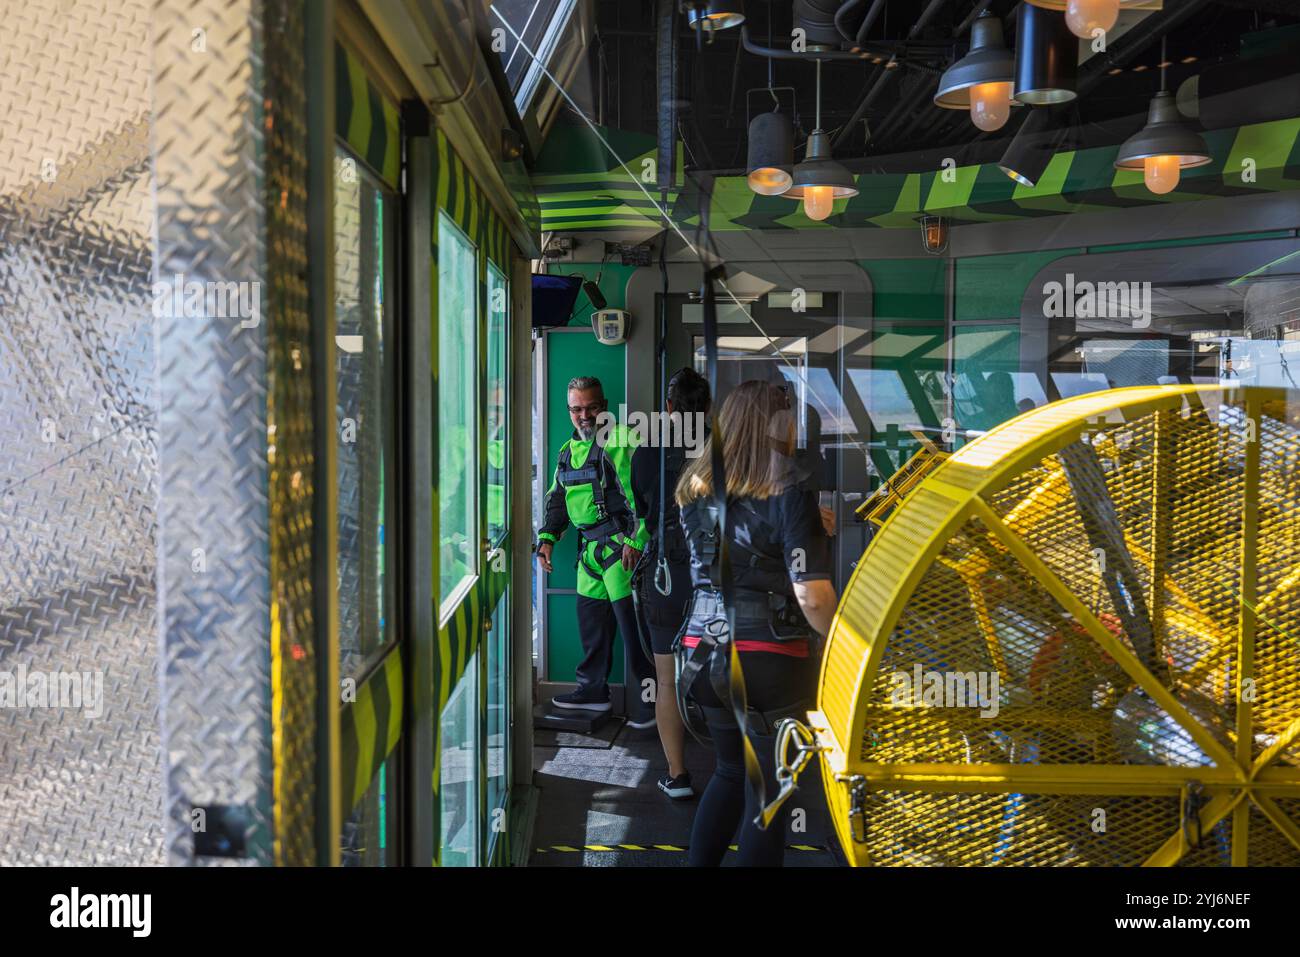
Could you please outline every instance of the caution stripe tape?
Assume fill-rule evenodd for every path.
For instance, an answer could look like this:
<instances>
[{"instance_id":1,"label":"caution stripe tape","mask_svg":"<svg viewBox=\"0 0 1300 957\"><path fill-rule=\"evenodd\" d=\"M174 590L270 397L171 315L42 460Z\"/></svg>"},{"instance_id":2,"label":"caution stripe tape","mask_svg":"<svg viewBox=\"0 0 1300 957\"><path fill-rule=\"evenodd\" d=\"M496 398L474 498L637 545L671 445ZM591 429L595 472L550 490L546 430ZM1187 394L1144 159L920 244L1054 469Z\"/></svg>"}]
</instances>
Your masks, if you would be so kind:
<instances>
[{"instance_id":1,"label":"caution stripe tape","mask_svg":"<svg viewBox=\"0 0 1300 957\"><path fill-rule=\"evenodd\" d=\"M571 853L594 852L642 851L686 852L689 846L669 844L620 844L611 845L552 845L534 848L536 853ZM789 850L809 852L826 851L827 845L801 844L787 844L784 849ZM729 845L729 850L738 850L737 845Z\"/></svg>"}]
</instances>

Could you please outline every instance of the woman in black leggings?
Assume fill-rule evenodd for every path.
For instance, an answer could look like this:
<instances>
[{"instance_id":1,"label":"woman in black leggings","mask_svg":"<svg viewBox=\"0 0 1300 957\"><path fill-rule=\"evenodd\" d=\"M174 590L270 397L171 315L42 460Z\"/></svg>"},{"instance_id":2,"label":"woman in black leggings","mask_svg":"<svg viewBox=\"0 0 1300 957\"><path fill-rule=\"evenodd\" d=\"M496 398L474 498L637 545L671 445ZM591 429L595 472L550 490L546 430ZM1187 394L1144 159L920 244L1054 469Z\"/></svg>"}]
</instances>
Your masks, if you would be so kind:
<instances>
[{"instance_id":1,"label":"woman in black leggings","mask_svg":"<svg viewBox=\"0 0 1300 957\"><path fill-rule=\"evenodd\" d=\"M794 464L795 426L783 390L768 383L750 380L733 389L722 406L720 420L728 493L728 540L734 585L735 646L741 663L749 708L747 722L770 797L776 793L773 726L780 717L799 714L811 706L815 692L817 635L827 635L837 602L831 579L832 548L816 494L800 485ZM726 628L726 609L720 593L720 556L710 457L706 452L683 473L676 492L691 555L693 598L680 652L699 670L689 693L703 711L716 751L717 765L700 803L691 834L689 860L695 866L718 866L739 825L738 864L780 866L785 842L786 813L780 813L763 832L753 823L760 810L746 785L742 735L733 717L722 672L703 663L714 655L727 655L727 646L711 640Z\"/></svg>"}]
</instances>

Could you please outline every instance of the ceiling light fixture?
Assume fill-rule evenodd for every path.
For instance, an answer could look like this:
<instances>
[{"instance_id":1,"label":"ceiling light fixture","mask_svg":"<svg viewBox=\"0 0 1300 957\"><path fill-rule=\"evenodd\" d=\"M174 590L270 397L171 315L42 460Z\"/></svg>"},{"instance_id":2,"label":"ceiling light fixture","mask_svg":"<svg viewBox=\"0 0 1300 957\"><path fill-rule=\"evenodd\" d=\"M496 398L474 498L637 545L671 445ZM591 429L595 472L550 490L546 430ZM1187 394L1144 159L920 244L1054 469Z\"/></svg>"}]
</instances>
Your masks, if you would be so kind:
<instances>
[{"instance_id":1,"label":"ceiling light fixture","mask_svg":"<svg viewBox=\"0 0 1300 957\"><path fill-rule=\"evenodd\" d=\"M693 29L706 32L713 32L737 26L746 20L742 0L709 0L709 2L692 4L687 11L688 23Z\"/></svg>"},{"instance_id":2,"label":"ceiling light fixture","mask_svg":"<svg viewBox=\"0 0 1300 957\"><path fill-rule=\"evenodd\" d=\"M832 213L834 200L856 196L858 192L851 174L843 165L833 160L829 136L821 129L820 96L821 59L816 60L816 126L808 140L803 161L794 167L793 184L783 195L791 199L803 201L804 211L809 218L818 221L824 220Z\"/></svg>"},{"instance_id":3,"label":"ceiling light fixture","mask_svg":"<svg viewBox=\"0 0 1300 957\"><path fill-rule=\"evenodd\" d=\"M1014 181L1032 189L1037 185L1065 137L1067 128L1062 124L1058 125L1052 109L1038 109L1031 112L1012 139L998 164L999 168Z\"/></svg>"},{"instance_id":4,"label":"ceiling light fixture","mask_svg":"<svg viewBox=\"0 0 1300 957\"><path fill-rule=\"evenodd\" d=\"M1026 2L1020 5L1017 16L1017 26L1014 98L1022 103L1038 106L1062 103L1076 98L1078 41L1065 25L1064 17L1059 11L1046 9Z\"/></svg>"},{"instance_id":5,"label":"ceiling light fixture","mask_svg":"<svg viewBox=\"0 0 1300 957\"><path fill-rule=\"evenodd\" d=\"M1083 39L1092 39L1093 31L1099 29L1108 33L1115 25L1122 7L1141 5L1148 0L1026 0L1030 4L1045 9L1064 13L1066 26L1076 36Z\"/></svg>"},{"instance_id":6,"label":"ceiling light fixture","mask_svg":"<svg viewBox=\"0 0 1300 957\"><path fill-rule=\"evenodd\" d=\"M946 70L940 79L934 101L935 106L948 109L969 109L973 125L989 133L1001 128L1009 118L1011 105L1020 105L1012 100L1015 72L1015 57L1004 45L1001 21L986 9L972 24L970 51Z\"/></svg>"},{"instance_id":7,"label":"ceiling light fixture","mask_svg":"<svg viewBox=\"0 0 1300 957\"><path fill-rule=\"evenodd\" d=\"M1166 88L1165 71L1161 69L1161 90L1150 101L1147 124L1120 147L1114 165L1120 169L1143 169L1145 186L1153 193L1163 195L1177 187L1181 177L1181 170L1208 164L1212 159L1203 138L1185 122L1174 97ZM1164 50L1167 39L1162 39L1162 62L1168 61Z\"/></svg>"},{"instance_id":8,"label":"ceiling light fixture","mask_svg":"<svg viewBox=\"0 0 1300 957\"><path fill-rule=\"evenodd\" d=\"M793 126L790 117L775 110L759 114L752 119L748 128L747 181L751 191L761 195L782 195L791 187L794 180L790 171L793 164Z\"/></svg>"}]
</instances>

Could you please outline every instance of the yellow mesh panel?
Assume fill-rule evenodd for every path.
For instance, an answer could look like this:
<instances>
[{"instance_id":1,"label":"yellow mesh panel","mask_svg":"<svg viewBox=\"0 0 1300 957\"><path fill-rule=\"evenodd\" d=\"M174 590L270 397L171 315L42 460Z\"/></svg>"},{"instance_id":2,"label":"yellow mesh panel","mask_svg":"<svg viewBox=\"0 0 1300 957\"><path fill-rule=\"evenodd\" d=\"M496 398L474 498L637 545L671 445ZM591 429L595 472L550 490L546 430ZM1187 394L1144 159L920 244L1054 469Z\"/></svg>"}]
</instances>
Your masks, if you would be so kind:
<instances>
[{"instance_id":1,"label":"yellow mesh panel","mask_svg":"<svg viewBox=\"0 0 1300 957\"><path fill-rule=\"evenodd\" d=\"M1299 397L1277 390L1147 386L1082 396L1033 410L974 442L938 467L894 509L859 563L832 630L817 708L826 725L823 757L838 834L854 863L973 865L1282 864L1295 861L1300 833L1300 444Z\"/></svg>"}]
</instances>

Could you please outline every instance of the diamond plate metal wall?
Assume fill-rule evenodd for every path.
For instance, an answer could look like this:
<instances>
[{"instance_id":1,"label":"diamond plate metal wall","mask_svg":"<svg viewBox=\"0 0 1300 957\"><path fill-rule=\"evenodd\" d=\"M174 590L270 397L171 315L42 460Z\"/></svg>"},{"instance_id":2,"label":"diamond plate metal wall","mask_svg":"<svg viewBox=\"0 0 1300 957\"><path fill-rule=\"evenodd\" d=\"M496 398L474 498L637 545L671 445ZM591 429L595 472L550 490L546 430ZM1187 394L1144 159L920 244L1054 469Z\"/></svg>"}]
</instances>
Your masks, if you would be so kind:
<instances>
[{"instance_id":1,"label":"diamond plate metal wall","mask_svg":"<svg viewBox=\"0 0 1300 957\"><path fill-rule=\"evenodd\" d=\"M0 760L0 865L162 863L162 779L157 690L157 606L154 579L158 463L154 341L150 305L151 240L148 134L149 6L139 0L7 4L0 40L0 449ZM34 675L84 675L88 695L79 702L5 698Z\"/></svg>"},{"instance_id":2,"label":"diamond plate metal wall","mask_svg":"<svg viewBox=\"0 0 1300 957\"><path fill-rule=\"evenodd\" d=\"M283 0L156 0L152 11L154 169L157 203L156 276L162 283L183 276L184 308L165 309L158 320L160 491L159 575L163 633L162 703L168 761L166 845L171 862L311 863L314 859L313 820L316 664L311 585L313 474L307 256L307 178L302 7ZM191 308L189 289L203 290L201 308Z\"/></svg>"}]
</instances>

